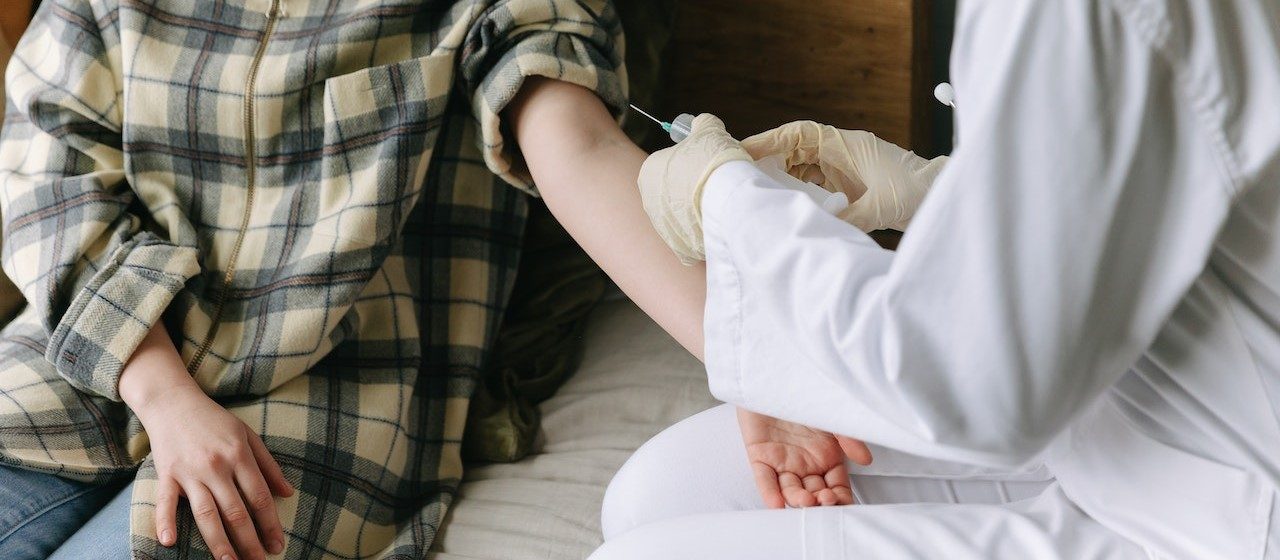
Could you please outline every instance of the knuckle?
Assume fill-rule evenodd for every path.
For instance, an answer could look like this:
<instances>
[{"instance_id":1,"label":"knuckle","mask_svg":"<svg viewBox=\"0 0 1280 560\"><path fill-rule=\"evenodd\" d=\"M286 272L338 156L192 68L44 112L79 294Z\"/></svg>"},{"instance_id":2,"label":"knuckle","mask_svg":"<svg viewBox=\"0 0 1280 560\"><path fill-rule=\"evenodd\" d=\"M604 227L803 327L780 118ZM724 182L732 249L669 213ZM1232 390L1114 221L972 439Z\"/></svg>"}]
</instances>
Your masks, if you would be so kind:
<instances>
[{"instance_id":1,"label":"knuckle","mask_svg":"<svg viewBox=\"0 0 1280 560\"><path fill-rule=\"evenodd\" d=\"M155 493L157 501L162 502L171 499L176 495L176 491L168 484L159 484Z\"/></svg>"},{"instance_id":2,"label":"knuckle","mask_svg":"<svg viewBox=\"0 0 1280 560\"><path fill-rule=\"evenodd\" d=\"M263 490L256 492L251 496L249 498L250 507L256 511L264 511L274 507L274 499L268 491Z\"/></svg>"},{"instance_id":3,"label":"knuckle","mask_svg":"<svg viewBox=\"0 0 1280 560\"><path fill-rule=\"evenodd\" d=\"M228 445L227 448L232 456L237 456L252 455L253 451L249 445L248 447L248 441L241 440L237 440L232 444Z\"/></svg>"},{"instance_id":4,"label":"knuckle","mask_svg":"<svg viewBox=\"0 0 1280 560\"><path fill-rule=\"evenodd\" d=\"M222 513L227 523L234 526L242 526L250 521L250 517L247 511L240 507L231 507L233 508L228 508Z\"/></svg>"},{"instance_id":5,"label":"knuckle","mask_svg":"<svg viewBox=\"0 0 1280 560\"><path fill-rule=\"evenodd\" d=\"M215 452L208 452L203 457L202 462L206 467L218 469L228 466L227 458L221 453Z\"/></svg>"},{"instance_id":6,"label":"knuckle","mask_svg":"<svg viewBox=\"0 0 1280 560\"><path fill-rule=\"evenodd\" d=\"M193 507L192 510L193 516L202 520L209 520L216 519L219 513L215 505L208 503L202 503Z\"/></svg>"}]
</instances>

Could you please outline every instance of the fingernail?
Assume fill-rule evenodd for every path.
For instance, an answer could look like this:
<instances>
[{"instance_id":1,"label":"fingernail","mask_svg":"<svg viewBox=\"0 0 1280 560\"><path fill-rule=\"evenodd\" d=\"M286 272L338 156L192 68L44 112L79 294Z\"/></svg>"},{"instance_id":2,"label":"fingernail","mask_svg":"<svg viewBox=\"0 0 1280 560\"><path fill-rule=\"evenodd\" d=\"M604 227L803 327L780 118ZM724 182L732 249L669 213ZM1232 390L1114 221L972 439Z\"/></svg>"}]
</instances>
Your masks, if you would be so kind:
<instances>
[{"instance_id":1,"label":"fingernail","mask_svg":"<svg viewBox=\"0 0 1280 560\"><path fill-rule=\"evenodd\" d=\"M165 546L169 546L173 544L172 532L167 529L161 532L161 541Z\"/></svg>"},{"instance_id":2,"label":"fingernail","mask_svg":"<svg viewBox=\"0 0 1280 560\"><path fill-rule=\"evenodd\" d=\"M280 539L275 539L270 543L269 547L272 554L279 554L283 549L283 545Z\"/></svg>"},{"instance_id":3,"label":"fingernail","mask_svg":"<svg viewBox=\"0 0 1280 560\"><path fill-rule=\"evenodd\" d=\"M235 560L232 556L228 554L225 554L221 556L220 560Z\"/></svg>"}]
</instances>

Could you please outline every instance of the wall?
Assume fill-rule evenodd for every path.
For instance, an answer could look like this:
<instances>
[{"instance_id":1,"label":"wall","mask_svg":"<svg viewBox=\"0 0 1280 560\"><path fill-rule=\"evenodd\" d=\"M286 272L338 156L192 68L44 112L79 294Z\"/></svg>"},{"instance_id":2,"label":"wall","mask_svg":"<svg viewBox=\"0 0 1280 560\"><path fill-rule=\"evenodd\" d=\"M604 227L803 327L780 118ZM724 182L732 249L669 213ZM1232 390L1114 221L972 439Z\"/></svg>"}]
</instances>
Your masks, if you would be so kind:
<instances>
[{"instance_id":1,"label":"wall","mask_svg":"<svg viewBox=\"0 0 1280 560\"><path fill-rule=\"evenodd\" d=\"M845 128L866 129L902 145L925 142L930 130L923 125L930 114L914 110L920 105L924 75L915 71L923 61L928 20L915 16L928 10L927 0L707 0L685 0L680 4L675 35L668 59L670 75L666 85L664 115L669 118L678 112L711 112L721 116L739 137L771 128L792 120L811 119Z\"/></svg>"}]
</instances>

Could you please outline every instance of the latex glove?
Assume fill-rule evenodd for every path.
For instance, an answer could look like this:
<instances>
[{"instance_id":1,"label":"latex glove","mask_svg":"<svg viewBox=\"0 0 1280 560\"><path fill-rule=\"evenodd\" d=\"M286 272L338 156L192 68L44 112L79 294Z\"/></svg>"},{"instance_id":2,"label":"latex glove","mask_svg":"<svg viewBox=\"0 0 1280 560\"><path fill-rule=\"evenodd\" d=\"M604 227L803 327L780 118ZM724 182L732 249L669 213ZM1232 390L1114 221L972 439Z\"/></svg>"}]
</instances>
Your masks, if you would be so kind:
<instances>
[{"instance_id":1,"label":"latex glove","mask_svg":"<svg viewBox=\"0 0 1280 560\"><path fill-rule=\"evenodd\" d=\"M868 132L844 130L810 121L797 121L747 139L741 144L756 160L777 154L786 157L789 173L804 180L818 184L833 192L843 192L853 203L837 216L866 232L882 229L904 230L935 180L949 159L945 156L928 160Z\"/></svg>"},{"instance_id":2,"label":"latex glove","mask_svg":"<svg viewBox=\"0 0 1280 560\"><path fill-rule=\"evenodd\" d=\"M721 120L711 114L701 114L693 120L691 134L677 145L654 153L644 162L639 175L639 185L644 208L660 236L686 266L705 259L700 203L703 189L710 174L722 164L732 161L753 161L751 157L732 136L727 133Z\"/></svg>"}]
</instances>

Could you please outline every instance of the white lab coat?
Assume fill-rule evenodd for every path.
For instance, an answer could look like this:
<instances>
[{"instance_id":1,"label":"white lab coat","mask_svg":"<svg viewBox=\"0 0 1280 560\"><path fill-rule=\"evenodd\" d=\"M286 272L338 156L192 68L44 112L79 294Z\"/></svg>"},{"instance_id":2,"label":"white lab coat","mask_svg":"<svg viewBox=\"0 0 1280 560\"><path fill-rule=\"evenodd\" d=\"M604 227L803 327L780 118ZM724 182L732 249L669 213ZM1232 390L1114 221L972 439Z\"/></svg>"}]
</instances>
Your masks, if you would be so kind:
<instances>
[{"instance_id":1,"label":"white lab coat","mask_svg":"<svg viewBox=\"0 0 1280 560\"><path fill-rule=\"evenodd\" d=\"M728 403L927 457L1005 468L1044 461L1074 504L1104 525L1156 553L1181 558L1280 558L1280 177L1280 3L1268 0L968 0L961 3L951 72L957 94L959 146L894 253L883 250L864 234L823 212L804 194L783 188L748 163L725 164L710 177L702 203L708 262L706 357L712 393Z\"/></svg>"}]
</instances>

